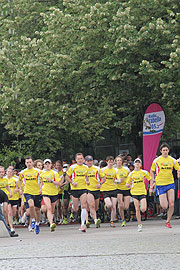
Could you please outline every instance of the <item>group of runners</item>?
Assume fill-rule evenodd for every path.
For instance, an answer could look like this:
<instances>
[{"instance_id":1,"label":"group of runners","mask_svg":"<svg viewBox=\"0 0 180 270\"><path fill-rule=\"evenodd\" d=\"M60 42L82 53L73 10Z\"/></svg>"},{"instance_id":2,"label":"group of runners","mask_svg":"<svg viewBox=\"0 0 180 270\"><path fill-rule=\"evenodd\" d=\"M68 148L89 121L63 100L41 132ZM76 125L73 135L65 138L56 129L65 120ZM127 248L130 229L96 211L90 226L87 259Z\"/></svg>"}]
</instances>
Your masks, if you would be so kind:
<instances>
[{"instance_id":1,"label":"group of runners","mask_svg":"<svg viewBox=\"0 0 180 270\"><path fill-rule=\"evenodd\" d=\"M129 209L130 197L132 196L135 208L138 227L138 232L142 231L141 213L145 212L147 208L147 190L145 185L145 181L149 181L149 194L151 194L155 188L160 201L160 204L163 209L168 209L167 220L165 226L172 229L170 222L174 211L174 193L175 187L173 175L173 169L177 170L177 177L180 178L180 166L177 160L169 155L169 145L165 143L160 146L161 155L153 161L150 172L142 169L142 162L140 158L134 160L134 168L131 172L127 166L123 166L124 162L121 154L114 159L111 155L106 158L106 162L102 162L99 167L94 165L94 161L92 156L88 155L84 158L83 153L77 153L75 157L76 163L71 165L65 164L63 171L59 161L57 161L54 168L50 159L40 160L33 161L32 157L26 157L25 160L26 169L20 171L18 176L14 174L13 166L9 166L5 173L4 166L0 166L0 203L3 204L3 213L0 207L0 218L4 223L11 237L18 236L14 231L13 222L13 217L16 216L18 206L23 202L26 210L21 209L21 216L24 215L29 218L29 231L33 231L38 235L40 232L40 210L44 209L48 219L51 233L55 230L56 224L54 221L54 212L58 199L64 198L64 222L67 223L67 212L70 199L72 200L72 210L75 216L81 208L81 225L80 230L84 233L89 225L88 217L90 213L96 227L100 227L101 221L97 216L97 212L99 205L100 194L102 192L105 206L111 217L110 226L115 227L114 220L115 222L117 205L121 219L121 226L125 227L126 223L124 211Z\"/></svg>"}]
</instances>

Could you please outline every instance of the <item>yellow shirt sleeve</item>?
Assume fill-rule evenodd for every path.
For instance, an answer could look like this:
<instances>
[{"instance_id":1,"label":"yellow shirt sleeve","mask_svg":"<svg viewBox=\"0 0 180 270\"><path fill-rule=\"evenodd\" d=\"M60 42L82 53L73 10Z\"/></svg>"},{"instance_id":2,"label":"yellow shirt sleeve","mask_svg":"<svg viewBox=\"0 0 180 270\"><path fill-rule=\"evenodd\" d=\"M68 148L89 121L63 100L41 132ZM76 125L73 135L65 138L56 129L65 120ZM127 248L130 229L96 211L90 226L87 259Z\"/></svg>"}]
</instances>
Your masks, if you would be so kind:
<instances>
[{"instance_id":1,"label":"yellow shirt sleeve","mask_svg":"<svg viewBox=\"0 0 180 270\"><path fill-rule=\"evenodd\" d=\"M147 172L146 178L149 182L151 180L151 176L149 172Z\"/></svg>"},{"instance_id":2,"label":"yellow shirt sleeve","mask_svg":"<svg viewBox=\"0 0 180 270\"><path fill-rule=\"evenodd\" d=\"M154 162L154 160L151 167L151 170L155 172L156 170L156 166Z\"/></svg>"},{"instance_id":3,"label":"yellow shirt sleeve","mask_svg":"<svg viewBox=\"0 0 180 270\"><path fill-rule=\"evenodd\" d=\"M106 175L101 171L103 170L99 169L99 174L100 178L102 178Z\"/></svg>"},{"instance_id":4,"label":"yellow shirt sleeve","mask_svg":"<svg viewBox=\"0 0 180 270\"><path fill-rule=\"evenodd\" d=\"M177 159L174 166L175 170L180 170L180 166L177 161Z\"/></svg>"},{"instance_id":5,"label":"yellow shirt sleeve","mask_svg":"<svg viewBox=\"0 0 180 270\"><path fill-rule=\"evenodd\" d=\"M61 180L61 179L58 173L56 173L55 176L55 180L56 182L60 182Z\"/></svg>"},{"instance_id":6,"label":"yellow shirt sleeve","mask_svg":"<svg viewBox=\"0 0 180 270\"><path fill-rule=\"evenodd\" d=\"M131 184L131 181L130 174L127 178L127 179L126 183L129 184Z\"/></svg>"},{"instance_id":7,"label":"yellow shirt sleeve","mask_svg":"<svg viewBox=\"0 0 180 270\"><path fill-rule=\"evenodd\" d=\"M71 167L72 166L70 166L66 174L70 177L72 176L73 171Z\"/></svg>"}]
</instances>

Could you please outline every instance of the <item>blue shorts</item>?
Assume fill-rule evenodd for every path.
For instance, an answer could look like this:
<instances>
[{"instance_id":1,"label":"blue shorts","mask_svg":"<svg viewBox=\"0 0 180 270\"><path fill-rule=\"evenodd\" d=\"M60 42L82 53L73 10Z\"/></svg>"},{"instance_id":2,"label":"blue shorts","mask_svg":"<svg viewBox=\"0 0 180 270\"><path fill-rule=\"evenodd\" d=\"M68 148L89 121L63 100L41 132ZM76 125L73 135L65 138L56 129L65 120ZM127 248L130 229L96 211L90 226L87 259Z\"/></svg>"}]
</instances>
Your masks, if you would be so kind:
<instances>
[{"instance_id":1,"label":"blue shorts","mask_svg":"<svg viewBox=\"0 0 180 270\"><path fill-rule=\"evenodd\" d=\"M160 185L156 186L156 194L157 196L167 193L167 191L169 191L171 189L175 190L175 183L171 183L173 184L165 185Z\"/></svg>"},{"instance_id":2,"label":"blue shorts","mask_svg":"<svg viewBox=\"0 0 180 270\"><path fill-rule=\"evenodd\" d=\"M38 208L41 208L41 196L39 195L33 195L25 193L24 192L24 197L25 197L27 204L28 202L31 198L34 202L34 206ZM25 206L26 208L26 205Z\"/></svg>"}]
</instances>

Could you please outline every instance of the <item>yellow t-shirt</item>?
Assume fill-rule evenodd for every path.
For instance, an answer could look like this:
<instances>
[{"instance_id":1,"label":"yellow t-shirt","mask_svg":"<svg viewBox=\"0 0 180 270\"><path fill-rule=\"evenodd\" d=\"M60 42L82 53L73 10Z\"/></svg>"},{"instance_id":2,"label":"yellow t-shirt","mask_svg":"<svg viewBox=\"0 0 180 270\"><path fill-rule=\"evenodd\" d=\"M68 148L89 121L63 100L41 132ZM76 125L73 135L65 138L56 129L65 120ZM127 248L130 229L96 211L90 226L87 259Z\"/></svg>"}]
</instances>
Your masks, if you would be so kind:
<instances>
[{"instance_id":1,"label":"yellow t-shirt","mask_svg":"<svg viewBox=\"0 0 180 270\"><path fill-rule=\"evenodd\" d=\"M99 167L92 165L94 166L89 167L88 170L87 174L89 182L90 182L90 185L87 185L87 189L91 191L94 191L99 190L101 189L97 189L96 185L100 182L100 179L104 177L104 173L102 171Z\"/></svg>"},{"instance_id":2,"label":"yellow t-shirt","mask_svg":"<svg viewBox=\"0 0 180 270\"><path fill-rule=\"evenodd\" d=\"M123 178L123 181L121 183L117 184L117 189L123 190L127 190L131 189L126 186L127 177L129 173L130 172L128 167L124 167L124 166L120 169L117 168L118 171L116 177L118 179Z\"/></svg>"},{"instance_id":3,"label":"yellow t-shirt","mask_svg":"<svg viewBox=\"0 0 180 270\"><path fill-rule=\"evenodd\" d=\"M88 167L89 166L87 166L83 164L83 165L74 164L70 166L67 172L67 174L70 178L71 177L73 183L78 183L78 184L75 188L71 183L71 190L76 190L87 189L86 181L85 180L87 175Z\"/></svg>"},{"instance_id":4,"label":"yellow t-shirt","mask_svg":"<svg viewBox=\"0 0 180 270\"><path fill-rule=\"evenodd\" d=\"M180 170L180 166L177 161L177 160L170 156L169 156L166 158L159 156L153 162L151 168L151 170L155 172L156 174L156 179L155 177L156 185L168 185L174 183L174 178L172 172L174 167L176 170Z\"/></svg>"},{"instance_id":5,"label":"yellow t-shirt","mask_svg":"<svg viewBox=\"0 0 180 270\"><path fill-rule=\"evenodd\" d=\"M104 174L104 175L106 179L106 180L102 185L100 189L102 191L108 191L115 190L117 189L117 185L114 182L116 178L117 170L116 168L109 169L107 166L101 169Z\"/></svg>"},{"instance_id":6,"label":"yellow t-shirt","mask_svg":"<svg viewBox=\"0 0 180 270\"><path fill-rule=\"evenodd\" d=\"M147 192L144 181L146 178L149 182L151 179L151 177L148 171L144 170L140 170L138 171L134 170L128 175L127 182L127 183L132 185L131 187L131 191L130 191L132 195L147 195Z\"/></svg>"},{"instance_id":7,"label":"yellow t-shirt","mask_svg":"<svg viewBox=\"0 0 180 270\"><path fill-rule=\"evenodd\" d=\"M14 177L12 177L8 179L7 177L9 187L10 187L12 193L12 197L10 199L9 197L9 193L7 190L7 193L9 200L19 200L20 196L19 192L14 193L14 190L17 186L18 188L18 179Z\"/></svg>"},{"instance_id":8,"label":"yellow t-shirt","mask_svg":"<svg viewBox=\"0 0 180 270\"><path fill-rule=\"evenodd\" d=\"M48 177L49 179L57 182L60 182L60 177L57 171L56 173L54 170L49 170L51 171L43 171L40 176L41 180L42 184L43 182L42 191L42 195L47 195L51 196L58 195L58 186L53 183L52 183L48 181L47 180Z\"/></svg>"},{"instance_id":9,"label":"yellow t-shirt","mask_svg":"<svg viewBox=\"0 0 180 270\"><path fill-rule=\"evenodd\" d=\"M22 170L19 175L19 179L24 182L24 194L39 195L40 193L40 172L42 171L37 168L29 169L25 168L27 169Z\"/></svg>"},{"instance_id":10,"label":"yellow t-shirt","mask_svg":"<svg viewBox=\"0 0 180 270\"><path fill-rule=\"evenodd\" d=\"M7 195L7 191L8 192L6 188L8 185L8 181L6 177L2 177L4 178L0 178L0 189L3 190Z\"/></svg>"}]
</instances>

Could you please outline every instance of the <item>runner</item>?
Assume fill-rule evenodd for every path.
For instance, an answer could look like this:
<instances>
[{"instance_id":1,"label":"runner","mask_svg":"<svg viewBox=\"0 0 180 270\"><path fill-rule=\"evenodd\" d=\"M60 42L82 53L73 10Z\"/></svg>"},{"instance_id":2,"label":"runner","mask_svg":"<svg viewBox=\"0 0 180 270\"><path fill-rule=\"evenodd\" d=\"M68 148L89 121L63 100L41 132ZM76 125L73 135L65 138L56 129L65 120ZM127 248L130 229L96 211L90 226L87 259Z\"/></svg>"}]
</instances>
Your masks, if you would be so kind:
<instances>
[{"instance_id":1,"label":"runner","mask_svg":"<svg viewBox=\"0 0 180 270\"><path fill-rule=\"evenodd\" d=\"M180 170L180 166L176 160L172 157L168 155L170 150L169 144L165 143L160 146L160 148L161 156L158 157L153 161L150 173L153 180L155 178L157 195L159 195L160 204L163 209L166 210L169 206L169 209L167 215L167 219L165 225L168 228L172 228L171 224L170 223L174 210L174 193L175 187L174 178L172 172L173 168L176 170ZM178 174L178 179L180 176L178 172Z\"/></svg>"},{"instance_id":2,"label":"runner","mask_svg":"<svg viewBox=\"0 0 180 270\"><path fill-rule=\"evenodd\" d=\"M64 163L63 166L63 186L62 186L64 190L63 197L64 202L63 213L64 218L63 220L63 224L65 224L65 226L68 222L67 216L68 214L68 210L70 199L70 185L68 181L66 179L65 181L66 175L66 173L69 167L70 166L66 163ZM72 217L73 213L71 216Z\"/></svg>"},{"instance_id":3,"label":"runner","mask_svg":"<svg viewBox=\"0 0 180 270\"><path fill-rule=\"evenodd\" d=\"M33 168L33 161L32 157L28 157L25 159L25 163L27 168L21 171L19 175L19 183L21 194L23 194L22 187L22 182L24 182L24 196L28 205L30 213L30 217L32 220L31 229L34 230L35 228L35 233L39 235L40 230L39 226L40 220L40 209L41 205L40 186L40 170L36 168Z\"/></svg>"},{"instance_id":4,"label":"runner","mask_svg":"<svg viewBox=\"0 0 180 270\"><path fill-rule=\"evenodd\" d=\"M141 216L140 209L143 213L146 211L147 207L147 203L146 198L147 192L144 181L146 178L148 181L152 181L150 183L150 187L149 192L152 193L152 185L153 181L151 178L150 173L145 170L143 170L141 169L142 163L141 159L137 158L134 161L134 163L135 169L129 174L126 185L129 188L131 188L131 195L132 195L135 207L137 220L138 222L138 231L140 232L142 231Z\"/></svg>"},{"instance_id":5,"label":"runner","mask_svg":"<svg viewBox=\"0 0 180 270\"><path fill-rule=\"evenodd\" d=\"M116 168L113 168L114 163L114 159L112 156L108 156L106 159L108 165L107 166L107 167L102 168L102 172L104 173L106 180L102 185L100 190L103 192L103 196L105 204L105 205L111 212L111 218L110 225L111 227L115 227L114 222L116 214L117 195L117 188L115 184L116 176L116 175L118 171Z\"/></svg>"},{"instance_id":6,"label":"runner","mask_svg":"<svg viewBox=\"0 0 180 270\"><path fill-rule=\"evenodd\" d=\"M129 189L126 185L127 177L129 173L130 172L128 168L123 166L123 157L121 156L117 156L115 160L117 165L117 167L116 167L118 171L116 176L117 180L116 179L117 187L117 196L119 213L121 217L122 222L121 226L124 227L126 226L126 222L124 214L124 210L128 210L129 209L130 199L130 187Z\"/></svg>"},{"instance_id":7,"label":"runner","mask_svg":"<svg viewBox=\"0 0 180 270\"><path fill-rule=\"evenodd\" d=\"M4 177L5 173L5 170L3 166L0 166L0 190L2 190L5 194L2 193L1 196L2 196L1 199L1 203L3 203L3 214L5 218L7 225L8 223L8 207L9 199L8 201L7 190L9 193L9 197L10 199L12 197L12 193L10 187L9 187L7 178Z\"/></svg>"},{"instance_id":8,"label":"runner","mask_svg":"<svg viewBox=\"0 0 180 270\"><path fill-rule=\"evenodd\" d=\"M34 161L34 168L37 168L41 170L42 172L43 168L43 161L40 159L38 159Z\"/></svg>"},{"instance_id":9,"label":"runner","mask_svg":"<svg viewBox=\"0 0 180 270\"><path fill-rule=\"evenodd\" d=\"M43 199L47 209L47 215L50 225L50 230L51 232L55 231L56 225L53 221L53 218L56 201L58 200L58 190L57 186L61 186L61 180L58 173L53 170L52 169L52 161L49 159L45 159L44 162L44 170L41 174L40 176L41 180L41 184L40 193L42 193Z\"/></svg>"},{"instance_id":10,"label":"runner","mask_svg":"<svg viewBox=\"0 0 180 270\"><path fill-rule=\"evenodd\" d=\"M87 197L87 190L86 181L88 168L87 166L83 164L84 158L82 153L77 153L75 157L75 159L77 163L70 166L66 174L66 179L71 185L71 190L73 205L74 212L78 213L79 205L79 200L80 198L81 208L81 229L79 229L83 232L86 232L85 220L86 220Z\"/></svg>"},{"instance_id":11,"label":"runner","mask_svg":"<svg viewBox=\"0 0 180 270\"><path fill-rule=\"evenodd\" d=\"M60 223L58 224L62 224L64 220L63 219L63 212L64 208L63 195L64 190L63 189L63 184L60 188L58 185L57 189L58 187L58 200L56 202L56 221ZM53 170L58 173L61 179L62 179L63 174L62 165L61 161L59 160L57 160L55 164L55 168Z\"/></svg>"},{"instance_id":12,"label":"runner","mask_svg":"<svg viewBox=\"0 0 180 270\"><path fill-rule=\"evenodd\" d=\"M96 213L99 207L100 192L100 188L105 181L105 177L101 169L93 164L93 157L89 155L85 157L86 165L88 166L88 170L87 177L88 175L87 188L87 192L88 192L87 196L87 200L91 215L94 221L96 228L99 228L100 226L101 220L98 218L97 220L97 215Z\"/></svg>"},{"instance_id":13,"label":"runner","mask_svg":"<svg viewBox=\"0 0 180 270\"><path fill-rule=\"evenodd\" d=\"M17 218L16 217L17 213L17 208L20 204L19 198L19 194L18 179L14 177L13 176L14 173L13 170L14 169L8 168L6 173L6 177L8 181L8 184L11 190L12 196L12 197L7 198L9 199L8 210L8 217L9 225L11 229L11 232L14 233L15 231L13 225L13 217ZM10 193L6 194L9 195L9 194Z\"/></svg>"}]
</instances>

